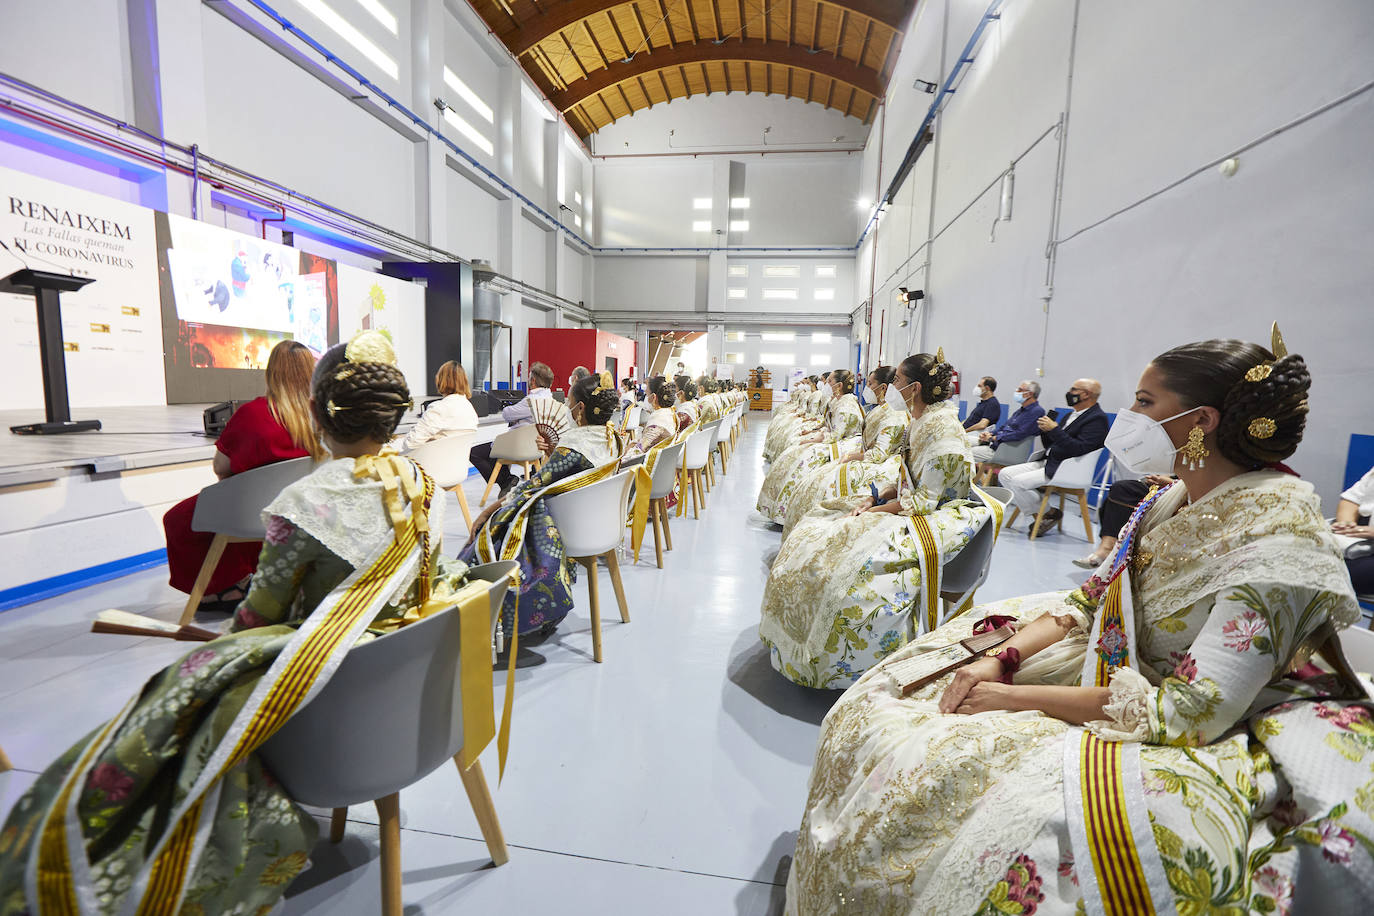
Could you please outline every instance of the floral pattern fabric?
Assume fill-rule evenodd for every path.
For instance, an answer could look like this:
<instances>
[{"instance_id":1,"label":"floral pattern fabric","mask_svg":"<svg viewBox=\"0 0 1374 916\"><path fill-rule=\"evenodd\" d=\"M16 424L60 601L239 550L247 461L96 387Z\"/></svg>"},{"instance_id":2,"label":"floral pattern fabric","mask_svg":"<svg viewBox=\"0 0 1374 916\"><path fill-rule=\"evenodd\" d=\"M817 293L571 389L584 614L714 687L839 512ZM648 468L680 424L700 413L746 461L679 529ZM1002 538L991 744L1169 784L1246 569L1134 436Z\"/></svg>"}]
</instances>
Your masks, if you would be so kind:
<instances>
[{"instance_id":1,"label":"floral pattern fabric","mask_svg":"<svg viewBox=\"0 0 1374 916\"><path fill-rule=\"evenodd\" d=\"M849 686L864 672L926 629L924 616L914 612L922 603L921 543L911 518L923 517L946 562L962 550L991 515L987 508L966 502L973 472L970 453L956 415L950 409L930 408L910 426L907 437L909 474L917 484L900 492L901 511L895 514L870 512L848 516L858 499L828 501L805 517L782 546L772 565L763 598L759 637L769 646L773 666L791 681L805 686L828 688Z\"/></svg>"},{"instance_id":2,"label":"floral pattern fabric","mask_svg":"<svg viewBox=\"0 0 1374 916\"><path fill-rule=\"evenodd\" d=\"M1313 636L1348 621L1353 602L1310 486L1258 474L1187 506L1177 497L1152 507L1136 551L1132 587L1140 682L1138 722L1098 722L1093 729L1143 727L1140 763L1143 796L1167 886L1178 914L1364 912L1374 888L1374 705L1348 680L1304 660ZM950 621L872 669L845 693L823 724L807 807L788 884L787 914L1080 913L1085 910L1079 870L1092 864L1075 861L1065 798L1063 746L1078 730L1038 712L939 715L936 705L950 675L902 697L886 666L893 661L966 637L976 620L992 612L1027 622L1048 613L1073 626L1064 640L1024 660L1015 684L1078 684L1103 581L1096 576L1081 590L1001 601ZM1184 595L1182 606L1160 598Z\"/></svg>"},{"instance_id":3,"label":"floral pattern fabric","mask_svg":"<svg viewBox=\"0 0 1374 916\"><path fill-rule=\"evenodd\" d=\"M851 393L831 402L828 418L828 428L820 442L795 444L782 453L773 463L762 485L756 507L758 511L776 523L782 523L793 492L808 472L840 457L845 442L857 436L862 428L863 416L857 400Z\"/></svg>"}]
</instances>

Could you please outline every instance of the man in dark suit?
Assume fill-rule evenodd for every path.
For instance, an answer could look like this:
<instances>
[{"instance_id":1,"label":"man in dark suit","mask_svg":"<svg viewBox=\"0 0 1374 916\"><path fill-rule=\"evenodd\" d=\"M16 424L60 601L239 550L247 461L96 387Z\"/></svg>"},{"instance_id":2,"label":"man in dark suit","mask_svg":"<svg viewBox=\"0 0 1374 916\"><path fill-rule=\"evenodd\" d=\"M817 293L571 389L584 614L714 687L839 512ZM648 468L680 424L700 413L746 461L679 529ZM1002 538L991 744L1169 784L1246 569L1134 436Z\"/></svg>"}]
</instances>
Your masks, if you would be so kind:
<instances>
[{"instance_id":1,"label":"man in dark suit","mask_svg":"<svg viewBox=\"0 0 1374 916\"><path fill-rule=\"evenodd\" d=\"M1012 491L1013 500L1024 515L1030 518L1038 511L1041 499L1039 488L1051 482L1063 461L1087 454L1103 447L1110 425L1108 417L1098 404L1102 386L1097 380L1084 378L1075 381L1066 394L1066 403L1073 409L1061 424L1050 412L1037 420L1043 452L1032 455L1032 461L1004 468L999 477L1000 484ZM1040 530L1041 536L1053 529L1049 523L1059 518L1058 508L1047 508Z\"/></svg>"}]
</instances>

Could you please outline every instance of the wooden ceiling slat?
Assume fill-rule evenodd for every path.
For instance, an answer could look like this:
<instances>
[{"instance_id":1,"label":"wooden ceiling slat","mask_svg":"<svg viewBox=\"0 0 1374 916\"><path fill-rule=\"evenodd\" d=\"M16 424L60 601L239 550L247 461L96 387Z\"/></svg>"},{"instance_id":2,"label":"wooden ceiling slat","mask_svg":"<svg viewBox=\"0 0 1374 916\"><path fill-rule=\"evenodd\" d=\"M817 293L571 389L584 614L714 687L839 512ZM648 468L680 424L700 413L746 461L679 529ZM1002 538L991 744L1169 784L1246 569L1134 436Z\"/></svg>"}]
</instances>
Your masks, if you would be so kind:
<instances>
[{"instance_id":1,"label":"wooden ceiling slat","mask_svg":"<svg viewBox=\"0 0 1374 916\"><path fill-rule=\"evenodd\" d=\"M626 107L627 113L633 113L636 109L630 102L629 98L624 89L623 84L617 84L616 87L621 99Z\"/></svg>"},{"instance_id":2,"label":"wooden ceiling slat","mask_svg":"<svg viewBox=\"0 0 1374 916\"><path fill-rule=\"evenodd\" d=\"M877 104L878 104L876 99L870 99L863 121L866 126L872 124Z\"/></svg>"},{"instance_id":3,"label":"wooden ceiling slat","mask_svg":"<svg viewBox=\"0 0 1374 916\"><path fill-rule=\"evenodd\" d=\"M657 0L657 4L662 16L660 21L665 25L669 48L673 48L677 43L677 39L674 33L671 17L664 4L664 0Z\"/></svg>"},{"instance_id":4,"label":"wooden ceiling slat","mask_svg":"<svg viewBox=\"0 0 1374 916\"><path fill-rule=\"evenodd\" d=\"M862 65L867 54L873 30L873 21L869 20L864 28L864 32L860 50L856 61Z\"/></svg>"},{"instance_id":5,"label":"wooden ceiling slat","mask_svg":"<svg viewBox=\"0 0 1374 916\"><path fill-rule=\"evenodd\" d=\"M708 68L704 62L701 66L702 75L707 95L711 95L712 89Z\"/></svg>"},{"instance_id":6,"label":"wooden ceiling slat","mask_svg":"<svg viewBox=\"0 0 1374 916\"><path fill-rule=\"evenodd\" d=\"M836 80L830 78L828 89L825 98L824 108L828 108L832 107L832 103Z\"/></svg>"},{"instance_id":7,"label":"wooden ceiling slat","mask_svg":"<svg viewBox=\"0 0 1374 916\"><path fill-rule=\"evenodd\" d=\"M630 58L632 53L620 28L612 12L607 9L606 17L610 24L616 39L620 47L624 53L622 60L626 60Z\"/></svg>"},{"instance_id":8,"label":"wooden ceiling slat","mask_svg":"<svg viewBox=\"0 0 1374 916\"><path fill-rule=\"evenodd\" d=\"M647 27L645 21L637 3L631 5L634 20L639 32L639 39L635 49L632 54L645 49L651 50L650 31Z\"/></svg>"},{"instance_id":9,"label":"wooden ceiling slat","mask_svg":"<svg viewBox=\"0 0 1374 916\"><path fill-rule=\"evenodd\" d=\"M844 32L847 22L848 10L841 8L839 14L839 20L835 31L834 52L834 57L839 58L840 52L843 41Z\"/></svg>"},{"instance_id":10,"label":"wooden ceiling slat","mask_svg":"<svg viewBox=\"0 0 1374 916\"><path fill-rule=\"evenodd\" d=\"M856 90L850 86L849 97L844 108L844 115L849 117L856 98Z\"/></svg>"},{"instance_id":11,"label":"wooden ceiling slat","mask_svg":"<svg viewBox=\"0 0 1374 916\"><path fill-rule=\"evenodd\" d=\"M692 35L692 45L697 44L698 39L701 35L696 18L692 0L684 0L683 5L687 12Z\"/></svg>"},{"instance_id":12,"label":"wooden ceiling slat","mask_svg":"<svg viewBox=\"0 0 1374 916\"><path fill-rule=\"evenodd\" d=\"M714 38L718 41L722 39L724 35L720 14L719 6L716 0L707 0L710 4L715 32Z\"/></svg>"},{"instance_id":13,"label":"wooden ceiling slat","mask_svg":"<svg viewBox=\"0 0 1374 916\"><path fill-rule=\"evenodd\" d=\"M582 19L580 25L587 36L601 61L603 69L609 67L610 61L600 43L593 32L587 19Z\"/></svg>"},{"instance_id":14,"label":"wooden ceiling slat","mask_svg":"<svg viewBox=\"0 0 1374 916\"><path fill-rule=\"evenodd\" d=\"M812 52L817 51L817 44L822 17L822 10L821 5L817 4L815 15L813 19L809 47Z\"/></svg>"},{"instance_id":15,"label":"wooden ceiling slat","mask_svg":"<svg viewBox=\"0 0 1374 916\"><path fill-rule=\"evenodd\" d=\"M679 74L682 80L687 97L691 99L692 93L693 95L691 85L687 77L686 70L682 65L678 67Z\"/></svg>"},{"instance_id":16,"label":"wooden ceiling slat","mask_svg":"<svg viewBox=\"0 0 1374 916\"><path fill-rule=\"evenodd\" d=\"M789 0L789 8L787 24L787 44L791 44L795 30L797 5L796 0Z\"/></svg>"}]
</instances>

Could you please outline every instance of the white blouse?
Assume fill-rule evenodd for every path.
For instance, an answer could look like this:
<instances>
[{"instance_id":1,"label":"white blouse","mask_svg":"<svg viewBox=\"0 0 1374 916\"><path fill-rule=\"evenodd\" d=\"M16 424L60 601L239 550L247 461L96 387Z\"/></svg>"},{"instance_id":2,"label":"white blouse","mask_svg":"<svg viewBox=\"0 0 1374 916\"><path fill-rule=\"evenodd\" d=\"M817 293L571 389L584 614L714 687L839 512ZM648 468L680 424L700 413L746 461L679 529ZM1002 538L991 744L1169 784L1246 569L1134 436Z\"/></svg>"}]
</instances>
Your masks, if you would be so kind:
<instances>
[{"instance_id":1,"label":"white blouse","mask_svg":"<svg viewBox=\"0 0 1374 916\"><path fill-rule=\"evenodd\" d=\"M425 443L459 431L476 430L478 423L478 417L468 397L458 394L451 394L429 405L420 416L415 425L396 445L400 450L406 451Z\"/></svg>"}]
</instances>

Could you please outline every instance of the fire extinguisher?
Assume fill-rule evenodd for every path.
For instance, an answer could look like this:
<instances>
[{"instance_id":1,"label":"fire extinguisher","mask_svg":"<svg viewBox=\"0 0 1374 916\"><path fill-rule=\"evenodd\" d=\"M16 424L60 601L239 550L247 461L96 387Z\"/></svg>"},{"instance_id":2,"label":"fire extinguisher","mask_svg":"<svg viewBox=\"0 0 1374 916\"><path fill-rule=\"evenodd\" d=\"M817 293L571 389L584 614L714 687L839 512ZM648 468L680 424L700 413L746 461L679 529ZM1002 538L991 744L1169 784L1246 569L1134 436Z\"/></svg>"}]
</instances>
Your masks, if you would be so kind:
<instances>
[{"instance_id":1,"label":"fire extinguisher","mask_svg":"<svg viewBox=\"0 0 1374 916\"><path fill-rule=\"evenodd\" d=\"M524 378L523 359L517 361L516 377L512 381L512 386L517 387Z\"/></svg>"},{"instance_id":2,"label":"fire extinguisher","mask_svg":"<svg viewBox=\"0 0 1374 916\"><path fill-rule=\"evenodd\" d=\"M960 395L960 385L959 374L957 370L952 370L950 382L951 386L951 394L955 396Z\"/></svg>"}]
</instances>

